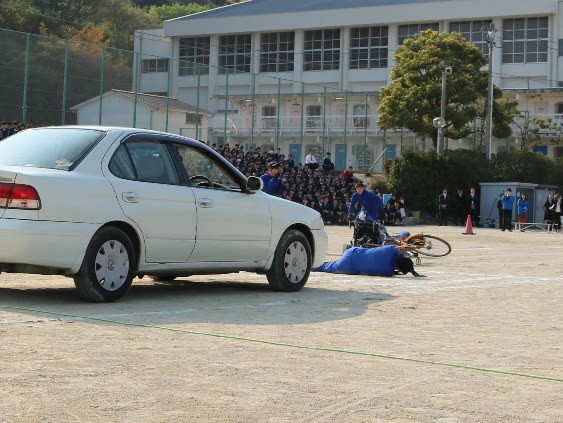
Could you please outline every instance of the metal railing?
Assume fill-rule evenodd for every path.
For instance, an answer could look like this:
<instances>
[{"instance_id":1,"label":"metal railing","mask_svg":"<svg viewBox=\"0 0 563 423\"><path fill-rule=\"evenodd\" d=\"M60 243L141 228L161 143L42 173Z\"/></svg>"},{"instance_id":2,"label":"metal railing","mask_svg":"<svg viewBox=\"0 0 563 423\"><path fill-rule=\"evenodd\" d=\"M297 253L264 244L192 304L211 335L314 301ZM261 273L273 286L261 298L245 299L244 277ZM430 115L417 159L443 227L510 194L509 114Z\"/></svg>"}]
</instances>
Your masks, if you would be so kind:
<instances>
[{"instance_id":1,"label":"metal railing","mask_svg":"<svg viewBox=\"0 0 563 423\"><path fill-rule=\"evenodd\" d=\"M280 116L279 118L266 116L234 116L216 115L209 121L209 128L216 133L222 132L226 129L229 134L247 134L252 130L257 135L275 134L291 136L300 135L321 135L326 132L336 135L358 136L366 132L372 136L380 131L377 125L377 115L361 116L337 116L329 115L324 117L320 116Z\"/></svg>"}]
</instances>

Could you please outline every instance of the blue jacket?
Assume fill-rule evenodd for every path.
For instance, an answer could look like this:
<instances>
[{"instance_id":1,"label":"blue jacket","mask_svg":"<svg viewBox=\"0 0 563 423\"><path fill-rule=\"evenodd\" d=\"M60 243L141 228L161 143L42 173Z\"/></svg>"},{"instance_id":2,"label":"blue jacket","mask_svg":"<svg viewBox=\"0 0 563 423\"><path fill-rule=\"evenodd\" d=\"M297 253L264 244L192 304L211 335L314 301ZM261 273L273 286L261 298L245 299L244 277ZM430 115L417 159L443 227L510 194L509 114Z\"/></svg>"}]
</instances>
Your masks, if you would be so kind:
<instances>
[{"instance_id":1,"label":"blue jacket","mask_svg":"<svg viewBox=\"0 0 563 423\"><path fill-rule=\"evenodd\" d=\"M374 248L369 248L353 247L347 250L339 260L325 263L319 267L311 270L313 271L346 274L357 275L382 276L393 276L396 266L396 259L403 254L397 247L390 245Z\"/></svg>"},{"instance_id":2,"label":"blue jacket","mask_svg":"<svg viewBox=\"0 0 563 423\"><path fill-rule=\"evenodd\" d=\"M529 204L527 200L523 200L521 197L517 202L518 210L518 215L527 215L528 212Z\"/></svg>"},{"instance_id":3,"label":"blue jacket","mask_svg":"<svg viewBox=\"0 0 563 423\"><path fill-rule=\"evenodd\" d=\"M262 174L261 178L264 184L263 191L273 196L282 197L283 195L283 186L281 180L278 178L274 178L267 173L263 175Z\"/></svg>"},{"instance_id":4,"label":"blue jacket","mask_svg":"<svg viewBox=\"0 0 563 423\"><path fill-rule=\"evenodd\" d=\"M513 210L514 198L515 197L511 196L503 195L502 200L502 208L505 210Z\"/></svg>"},{"instance_id":5,"label":"blue jacket","mask_svg":"<svg viewBox=\"0 0 563 423\"><path fill-rule=\"evenodd\" d=\"M356 191L352 196L349 208L349 214L353 214L357 203L361 204L361 211L364 211L366 213L368 222L376 222L378 219L379 211L383 209L383 200L376 194L366 189L365 188L361 196Z\"/></svg>"}]
</instances>

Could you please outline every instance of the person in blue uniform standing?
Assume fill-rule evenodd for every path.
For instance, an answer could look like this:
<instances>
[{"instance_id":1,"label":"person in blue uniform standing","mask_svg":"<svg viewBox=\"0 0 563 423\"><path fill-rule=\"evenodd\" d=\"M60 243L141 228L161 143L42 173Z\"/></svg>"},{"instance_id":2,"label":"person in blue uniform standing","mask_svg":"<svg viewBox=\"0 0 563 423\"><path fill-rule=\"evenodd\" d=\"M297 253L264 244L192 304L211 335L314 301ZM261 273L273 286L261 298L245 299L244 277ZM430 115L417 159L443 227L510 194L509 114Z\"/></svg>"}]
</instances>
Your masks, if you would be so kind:
<instances>
[{"instance_id":1,"label":"person in blue uniform standing","mask_svg":"<svg viewBox=\"0 0 563 423\"><path fill-rule=\"evenodd\" d=\"M526 193L522 192L520 195L520 197L517 202L517 207L518 221L520 224L520 231L524 232L525 230L523 224L527 223L527 217L529 206Z\"/></svg>"},{"instance_id":2,"label":"person in blue uniform standing","mask_svg":"<svg viewBox=\"0 0 563 423\"><path fill-rule=\"evenodd\" d=\"M283 186L282 182L279 178L279 166L278 162L270 162L267 167L267 170L265 174L261 176L263 183L263 191L273 196L280 197L280 199L283 195Z\"/></svg>"},{"instance_id":3,"label":"person in blue uniform standing","mask_svg":"<svg viewBox=\"0 0 563 423\"><path fill-rule=\"evenodd\" d=\"M364 182L356 182L355 189L356 192L352 195L348 212L349 212L350 220L354 217L357 204L361 206L360 212L364 212L365 216L365 221L369 223L374 223L378 221L378 217L384 206L381 197L365 188ZM364 219L360 219L359 212L355 219L358 221Z\"/></svg>"},{"instance_id":4,"label":"person in blue uniform standing","mask_svg":"<svg viewBox=\"0 0 563 423\"><path fill-rule=\"evenodd\" d=\"M502 226L501 231L505 231L506 228L511 232L512 230L511 225L514 202L514 198L512 196L512 192L511 188L507 188L502 198L503 222Z\"/></svg>"}]
</instances>

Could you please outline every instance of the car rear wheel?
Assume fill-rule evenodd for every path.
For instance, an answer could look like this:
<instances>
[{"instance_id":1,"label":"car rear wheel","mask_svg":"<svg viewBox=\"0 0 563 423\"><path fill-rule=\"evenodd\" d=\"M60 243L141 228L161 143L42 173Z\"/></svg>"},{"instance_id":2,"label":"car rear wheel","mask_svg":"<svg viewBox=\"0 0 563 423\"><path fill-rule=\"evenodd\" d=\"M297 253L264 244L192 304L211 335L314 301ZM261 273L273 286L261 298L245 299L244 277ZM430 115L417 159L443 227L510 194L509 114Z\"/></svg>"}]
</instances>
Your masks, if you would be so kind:
<instances>
[{"instance_id":1,"label":"car rear wheel","mask_svg":"<svg viewBox=\"0 0 563 423\"><path fill-rule=\"evenodd\" d=\"M75 284L80 294L84 299L95 302L107 302L114 301L122 297L130 287L135 274L135 254L133 246L127 235L118 228L110 227L103 227L94 235L87 248L81 269L74 277Z\"/></svg>"},{"instance_id":2,"label":"car rear wheel","mask_svg":"<svg viewBox=\"0 0 563 423\"><path fill-rule=\"evenodd\" d=\"M310 245L306 237L300 232L296 230L288 230L282 236L276 249L271 267L267 274L267 278L270 285L274 290L288 292L293 292L298 291L303 288L309 276L312 263L312 257Z\"/></svg>"}]
</instances>

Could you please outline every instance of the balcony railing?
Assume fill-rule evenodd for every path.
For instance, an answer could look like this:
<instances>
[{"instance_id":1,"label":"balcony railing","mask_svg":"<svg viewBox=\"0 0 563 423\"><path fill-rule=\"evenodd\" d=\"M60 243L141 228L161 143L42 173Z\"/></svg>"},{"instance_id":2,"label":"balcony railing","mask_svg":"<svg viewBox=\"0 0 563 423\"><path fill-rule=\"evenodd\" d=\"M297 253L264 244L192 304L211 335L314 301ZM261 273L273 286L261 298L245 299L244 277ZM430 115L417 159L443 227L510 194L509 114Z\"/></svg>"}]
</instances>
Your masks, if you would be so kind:
<instances>
[{"instance_id":1,"label":"balcony railing","mask_svg":"<svg viewBox=\"0 0 563 423\"><path fill-rule=\"evenodd\" d=\"M545 137L559 137L563 136L563 114L533 114L528 117L533 120L538 120L543 122L550 127L547 128L540 128L538 133ZM532 129L534 129L534 124L532 124Z\"/></svg>"},{"instance_id":2,"label":"balcony railing","mask_svg":"<svg viewBox=\"0 0 563 423\"><path fill-rule=\"evenodd\" d=\"M378 131L376 115L360 116L304 116L303 119L299 116L262 117L258 116L226 116L217 115L209 120L209 124L213 131L218 133L226 131L231 134L248 134L251 130L256 134L271 134L277 131L281 134L290 135L294 135L303 133L303 135L322 135L328 133L337 133L353 135L367 132L374 133Z\"/></svg>"},{"instance_id":3,"label":"balcony railing","mask_svg":"<svg viewBox=\"0 0 563 423\"><path fill-rule=\"evenodd\" d=\"M297 136L301 135L308 136L338 135L359 136L366 134L372 135L379 134L380 129L377 125L377 115L359 116L340 116L336 115L318 116L293 116L282 116L278 117L268 116L227 116L217 115L209 120L209 127L215 133L225 133L233 135L247 135L253 131L254 135L276 135ZM549 128L539 130L539 134L545 137L563 137L563 114L536 114L527 116L531 119L539 119L552 124ZM518 138L518 130L516 125L513 129L513 136Z\"/></svg>"}]
</instances>

